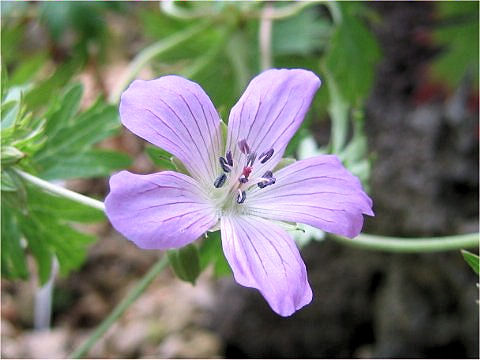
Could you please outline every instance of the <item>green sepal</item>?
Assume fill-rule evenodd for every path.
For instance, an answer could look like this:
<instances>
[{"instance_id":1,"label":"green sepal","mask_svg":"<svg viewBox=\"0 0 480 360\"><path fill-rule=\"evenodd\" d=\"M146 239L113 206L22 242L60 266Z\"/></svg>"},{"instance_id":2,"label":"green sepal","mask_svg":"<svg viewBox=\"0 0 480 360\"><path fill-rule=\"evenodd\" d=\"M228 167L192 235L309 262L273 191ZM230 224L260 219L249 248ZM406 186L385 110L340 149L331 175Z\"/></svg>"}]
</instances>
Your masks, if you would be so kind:
<instances>
[{"instance_id":1,"label":"green sepal","mask_svg":"<svg viewBox=\"0 0 480 360\"><path fill-rule=\"evenodd\" d=\"M464 259L470 267L474 270L477 275L480 274L480 271L479 256L470 252L465 250L461 250L462 255Z\"/></svg>"},{"instance_id":2,"label":"green sepal","mask_svg":"<svg viewBox=\"0 0 480 360\"><path fill-rule=\"evenodd\" d=\"M145 149L146 152L148 156L153 163L155 165L160 167L164 170L176 170L175 166L172 163L171 159L172 155L166 151L158 147L148 145Z\"/></svg>"},{"instance_id":3,"label":"green sepal","mask_svg":"<svg viewBox=\"0 0 480 360\"><path fill-rule=\"evenodd\" d=\"M171 250L167 251L167 256L169 260L171 266L176 276L182 280L192 283L194 285L196 280L201 272L200 263L199 252L196 246L192 244L190 244L179 249Z\"/></svg>"},{"instance_id":4,"label":"green sepal","mask_svg":"<svg viewBox=\"0 0 480 360\"><path fill-rule=\"evenodd\" d=\"M173 155L170 159L171 162L177 171L186 175L190 175L190 173L189 172L181 161L181 160L174 156Z\"/></svg>"},{"instance_id":5,"label":"green sepal","mask_svg":"<svg viewBox=\"0 0 480 360\"><path fill-rule=\"evenodd\" d=\"M220 277L224 276L231 275L231 270L229 265L224 255L221 243L221 236L220 231L216 231L206 234L206 235L199 248L200 260L200 266L202 271L212 264L215 276Z\"/></svg>"},{"instance_id":6,"label":"green sepal","mask_svg":"<svg viewBox=\"0 0 480 360\"><path fill-rule=\"evenodd\" d=\"M289 165L293 164L296 160L297 159L286 157L288 158L282 158L280 161L273 170L274 172L279 170Z\"/></svg>"}]
</instances>

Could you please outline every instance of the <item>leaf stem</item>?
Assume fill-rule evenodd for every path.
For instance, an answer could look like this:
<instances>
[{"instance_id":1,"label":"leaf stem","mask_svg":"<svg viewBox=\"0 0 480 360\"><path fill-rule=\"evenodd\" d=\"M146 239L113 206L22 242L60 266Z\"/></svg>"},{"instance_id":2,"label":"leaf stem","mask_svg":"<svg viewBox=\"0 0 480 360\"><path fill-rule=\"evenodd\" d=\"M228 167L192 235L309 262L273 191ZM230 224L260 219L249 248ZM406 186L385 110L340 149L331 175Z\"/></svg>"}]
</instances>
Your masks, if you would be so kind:
<instances>
[{"instance_id":1,"label":"leaf stem","mask_svg":"<svg viewBox=\"0 0 480 360\"><path fill-rule=\"evenodd\" d=\"M95 330L83 344L82 344L70 354L70 358L76 359L81 358L84 356L120 317L127 309L130 305L136 301L140 296L154 280L159 273L165 268L168 263L168 258L165 256L158 260L127 295L113 310L109 315Z\"/></svg>"},{"instance_id":2,"label":"leaf stem","mask_svg":"<svg viewBox=\"0 0 480 360\"><path fill-rule=\"evenodd\" d=\"M138 73L147 63L160 54L169 50L199 33L209 26L210 22L204 22L190 27L180 32L174 34L149 46L144 49L133 59L128 68L125 75L121 79L115 89L110 96L109 101L114 104L119 102L122 93L125 89Z\"/></svg>"},{"instance_id":3,"label":"leaf stem","mask_svg":"<svg viewBox=\"0 0 480 360\"><path fill-rule=\"evenodd\" d=\"M72 200L77 202L97 209L105 212L105 206L103 202L99 201L70 190L58 185L56 185L37 177L22 171L18 169L13 169L17 174L25 180L45 190L55 194Z\"/></svg>"},{"instance_id":4,"label":"leaf stem","mask_svg":"<svg viewBox=\"0 0 480 360\"><path fill-rule=\"evenodd\" d=\"M331 234L328 234L328 238L343 244L367 250L385 251L389 252L402 253L436 252L440 251L457 250L465 248L474 248L479 246L479 233L466 234L440 237L420 238L412 238L390 237L380 236L376 235L362 234L353 239Z\"/></svg>"}]
</instances>

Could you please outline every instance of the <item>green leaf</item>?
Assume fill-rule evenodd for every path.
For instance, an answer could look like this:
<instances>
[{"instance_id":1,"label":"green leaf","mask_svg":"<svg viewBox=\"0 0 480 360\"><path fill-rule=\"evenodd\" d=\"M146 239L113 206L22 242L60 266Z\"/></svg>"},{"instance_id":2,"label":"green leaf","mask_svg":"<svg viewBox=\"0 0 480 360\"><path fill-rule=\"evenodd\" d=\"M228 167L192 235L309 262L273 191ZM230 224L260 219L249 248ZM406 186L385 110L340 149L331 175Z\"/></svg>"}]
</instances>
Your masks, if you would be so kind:
<instances>
[{"instance_id":1,"label":"green leaf","mask_svg":"<svg viewBox=\"0 0 480 360\"><path fill-rule=\"evenodd\" d=\"M328 40L332 27L326 17L319 17L318 14L310 9L306 9L296 16L290 17L284 20L277 21L273 22L272 51L274 55L288 55L293 56L313 54L323 49Z\"/></svg>"},{"instance_id":2,"label":"green leaf","mask_svg":"<svg viewBox=\"0 0 480 360\"><path fill-rule=\"evenodd\" d=\"M465 250L461 250L462 255L464 259L467 263L475 272L478 276L480 273L479 256L470 252Z\"/></svg>"},{"instance_id":3,"label":"green leaf","mask_svg":"<svg viewBox=\"0 0 480 360\"><path fill-rule=\"evenodd\" d=\"M147 154L154 164L155 165L165 170L175 170L175 167L171 160L172 155L166 151L160 148L148 145L147 145L145 150Z\"/></svg>"},{"instance_id":4,"label":"green leaf","mask_svg":"<svg viewBox=\"0 0 480 360\"><path fill-rule=\"evenodd\" d=\"M49 138L54 139L56 134L62 127L66 127L72 123L72 119L77 112L80 104L83 93L83 86L80 84L74 84L66 90L65 95L61 99L59 103L59 109L50 116L49 115L45 130L46 134Z\"/></svg>"},{"instance_id":5,"label":"green leaf","mask_svg":"<svg viewBox=\"0 0 480 360\"><path fill-rule=\"evenodd\" d=\"M169 250L167 254L169 261L173 270L178 277L183 280L194 284L200 273L200 267L199 252L197 248L194 244L190 244L179 249L173 250Z\"/></svg>"},{"instance_id":6,"label":"green leaf","mask_svg":"<svg viewBox=\"0 0 480 360\"><path fill-rule=\"evenodd\" d=\"M342 3L337 3L342 13L342 21L336 28L331 39L330 44L325 60L325 64L327 68L331 73L337 84L340 92L348 102L356 104L367 97L373 83L375 66L380 58L380 50L376 39L360 20L351 11L359 4Z\"/></svg>"},{"instance_id":7,"label":"green leaf","mask_svg":"<svg viewBox=\"0 0 480 360\"><path fill-rule=\"evenodd\" d=\"M128 168L131 164L131 160L128 155L112 151L94 149L81 153L76 154L66 153L64 156L55 158L52 157L47 160L41 162L45 169L44 171L40 172L40 177L49 180L61 179L84 178L104 176L108 176L115 170Z\"/></svg>"},{"instance_id":8,"label":"green leaf","mask_svg":"<svg viewBox=\"0 0 480 360\"><path fill-rule=\"evenodd\" d=\"M9 86L20 85L24 84L30 81L46 62L46 53L40 53L28 58L18 66L12 74L9 80Z\"/></svg>"},{"instance_id":9,"label":"green leaf","mask_svg":"<svg viewBox=\"0 0 480 360\"><path fill-rule=\"evenodd\" d=\"M32 188L30 188L28 193L29 209L33 212L47 216L51 216L58 220L65 221L69 221L86 223L102 221L106 218L103 212L97 209L84 205L72 200Z\"/></svg>"},{"instance_id":10,"label":"green leaf","mask_svg":"<svg viewBox=\"0 0 480 360\"><path fill-rule=\"evenodd\" d=\"M473 81L478 85L479 40L478 36L479 32L479 25L478 20L479 6L478 2L444 2L436 4L439 14L438 25L433 34L433 39L435 44L443 49L442 51L433 62L432 67L432 73L435 78L442 82L446 82L451 86L457 86L465 75L469 71Z\"/></svg>"},{"instance_id":11,"label":"green leaf","mask_svg":"<svg viewBox=\"0 0 480 360\"><path fill-rule=\"evenodd\" d=\"M86 246L94 240L94 236L83 234L75 230L68 224L49 213L41 212L29 206L28 212L28 216L19 217L20 227L36 260L39 271L39 277L42 284L48 280L50 274L52 258L55 254L59 262L60 268L60 274L65 275L77 268L83 263L86 255ZM29 195L36 190L29 189Z\"/></svg>"},{"instance_id":12,"label":"green leaf","mask_svg":"<svg viewBox=\"0 0 480 360\"><path fill-rule=\"evenodd\" d=\"M57 70L47 79L38 84L30 91L25 95L25 102L30 111L36 109L49 103L52 98L52 94L56 93L58 89L66 84L68 80L72 77L79 67L80 63L77 58L55 69Z\"/></svg>"},{"instance_id":13,"label":"green leaf","mask_svg":"<svg viewBox=\"0 0 480 360\"><path fill-rule=\"evenodd\" d=\"M171 157L171 162L173 165L176 171L182 173L186 175L189 175L189 171L187 170L185 166L181 160L174 156Z\"/></svg>"},{"instance_id":14,"label":"green leaf","mask_svg":"<svg viewBox=\"0 0 480 360\"><path fill-rule=\"evenodd\" d=\"M50 248L40 232L38 231L38 227L33 223L31 218L23 217L20 226L22 232L27 240L28 246L34 257L37 265L38 276L41 284L45 284L48 280L50 276L53 256L52 252Z\"/></svg>"},{"instance_id":15,"label":"green leaf","mask_svg":"<svg viewBox=\"0 0 480 360\"><path fill-rule=\"evenodd\" d=\"M73 120L71 125L61 127L46 144L45 151L40 154L37 159L38 160L57 155L67 151L77 150L79 151L85 149L98 142L114 134L119 128L120 123L118 116L118 111L116 107L103 104L100 100L93 106Z\"/></svg>"},{"instance_id":16,"label":"green leaf","mask_svg":"<svg viewBox=\"0 0 480 360\"><path fill-rule=\"evenodd\" d=\"M13 126L18 118L20 113L21 101L21 89L17 88L12 88L7 94L2 104L1 113L1 128L2 130Z\"/></svg>"},{"instance_id":17,"label":"green leaf","mask_svg":"<svg viewBox=\"0 0 480 360\"><path fill-rule=\"evenodd\" d=\"M17 191L19 186L18 181L19 181L12 172L7 169L2 169L1 176L1 191L7 191L12 192Z\"/></svg>"},{"instance_id":18,"label":"green leaf","mask_svg":"<svg viewBox=\"0 0 480 360\"><path fill-rule=\"evenodd\" d=\"M13 279L18 278L24 279L28 277L28 270L25 255L21 245L21 235L15 220L14 211L8 208L6 204L2 202L1 215L1 231L2 235L1 248L2 253L1 256L1 266L3 275Z\"/></svg>"},{"instance_id":19,"label":"green leaf","mask_svg":"<svg viewBox=\"0 0 480 360\"><path fill-rule=\"evenodd\" d=\"M203 270L207 268L212 263L214 270L214 274L218 277L226 276L231 274L231 270L225 257L223 251L221 244L221 236L220 231L215 231L217 232L208 233L208 235L202 242L199 249L200 261L200 268Z\"/></svg>"},{"instance_id":20,"label":"green leaf","mask_svg":"<svg viewBox=\"0 0 480 360\"><path fill-rule=\"evenodd\" d=\"M276 166L273 171L277 171L289 165L293 164L296 160L297 159L293 158L285 157L287 158L282 158Z\"/></svg>"},{"instance_id":21,"label":"green leaf","mask_svg":"<svg viewBox=\"0 0 480 360\"><path fill-rule=\"evenodd\" d=\"M86 256L87 247L95 238L90 235L84 234L72 228L72 222L96 222L104 219L103 212L75 202L71 200L48 193L32 186L26 186L26 201L24 205L18 203L18 196L12 199L9 193L2 193L2 269L6 270L5 275L24 278L28 273L23 270L22 263L26 250L21 247L17 239L25 238L28 250L33 256L37 265L39 279L42 284L48 280L50 275L53 257L57 258L59 262L61 275L65 275L77 268L82 264Z\"/></svg>"}]
</instances>

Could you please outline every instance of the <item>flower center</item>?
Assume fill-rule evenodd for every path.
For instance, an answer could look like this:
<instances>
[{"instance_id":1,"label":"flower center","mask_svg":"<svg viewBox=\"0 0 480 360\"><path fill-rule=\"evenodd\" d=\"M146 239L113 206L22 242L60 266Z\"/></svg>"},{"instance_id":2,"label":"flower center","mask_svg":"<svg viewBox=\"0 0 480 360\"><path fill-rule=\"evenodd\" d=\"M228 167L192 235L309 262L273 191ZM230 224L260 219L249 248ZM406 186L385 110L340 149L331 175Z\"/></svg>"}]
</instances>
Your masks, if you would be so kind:
<instances>
[{"instance_id":1,"label":"flower center","mask_svg":"<svg viewBox=\"0 0 480 360\"><path fill-rule=\"evenodd\" d=\"M238 146L242 155L238 164L234 164L232 151L228 150L224 156L219 157L219 162L222 169L223 173L217 177L213 184L215 188L221 188L228 182L226 196L222 198L221 203L222 207L230 207L236 204L243 204L247 198L247 193L250 188L255 185L262 189L270 185L274 184L276 180L271 170L266 171L261 177L255 178L251 177L255 164L259 162L264 165L274 154L274 149L271 148L263 152L258 156L256 152L252 152L246 140L245 139L238 141ZM231 178L234 176L239 176L236 178Z\"/></svg>"}]
</instances>

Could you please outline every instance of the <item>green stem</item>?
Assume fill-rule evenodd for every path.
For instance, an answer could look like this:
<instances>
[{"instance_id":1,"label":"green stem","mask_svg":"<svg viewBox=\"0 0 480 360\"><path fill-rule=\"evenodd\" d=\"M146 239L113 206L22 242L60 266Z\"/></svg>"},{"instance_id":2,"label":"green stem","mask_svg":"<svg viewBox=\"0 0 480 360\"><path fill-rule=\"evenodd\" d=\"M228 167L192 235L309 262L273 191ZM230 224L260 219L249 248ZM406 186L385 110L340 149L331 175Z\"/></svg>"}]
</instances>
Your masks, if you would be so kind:
<instances>
[{"instance_id":1,"label":"green stem","mask_svg":"<svg viewBox=\"0 0 480 360\"><path fill-rule=\"evenodd\" d=\"M210 7L203 11L199 10L193 11L182 8L177 5L176 1L172 0L163 0L165 1L160 1L159 5L161 10L166 14L173 17L183 20L190 20L200 18L211 17L217 14L213 13L215 12L210 11Z\"/></svg>"},{"instance_id":2,"label":"green stem","mask_svg":"<svg viewBox=\"0 0 480 360\"><path fill-rule=\"evenodd\" d=\"M61 186L53 184L49 182L32 175L24 172L18 169L14 169L16 173L25 180L47 191L55 194L72 200L83 204L97 209L105 212L105 206L103 202L88 197L67 189Z\"/></svg>"},{"instance_id":3,"label":"green stem","mask_svg":"<svg viewBox=\"0 0 480 360\"><path fill-rule=\"evenodd\" d=\"M345 245L349 245L363 249L370 250L404 253L435 252L453 250L459 250L465 248L474 248L479 246L479 233L468 234L449 236L425 238L408 238L390 237L362 234L353 239L348 238L331 234L328 235L328 238Z\"/></svg>"},{"instance_id":4,"label":"green stem","mask_svg":"<svg viewBox=\"0 0 480 360\"><path fill-rule=\"evenodd\" d=\"M291 5L281 7L273 8L273 11L269 13L268 18L271 20L278 20L285 19L298 14L303 10L310 6L319 4L324 2L320 1L312 0L314 1L300 1L295 3ZM258 16L261 17L262 15Z\"/></svg>"},{"instance_id":5,"label":"green stem","mask_svg":"<svg viewBox=\"0 0 480 360\"><path fill-rule=\"evenodd\" d=\"M118 103L121 95L124 90L135 77L138 73L147 63L160 54L169 50L199 33L208 27L211 23L207 22L202 22L202 23L192 26L165 39L157 42L143 49L133 60L130 64L125 76L121 80L116 88L112 93L109 99L111 103Z\"/></svg>"},{"instance_id":6,"label":"green stem","mask_svg":"<svg viewBox=\"0 0 480 360\"><path fill-rule=\"evenodd\" d=\"M272 45L272 19L270 16L273 10L273 5L267 2L264 6L261 13L260 25L259 30L259 43L260 57L261 67L262 71L268 69L272 67L272 53L271 49Z\"/></svg>"},{"instance_id":7,"label":"green stem","mask_svg":"<svg viewBox=\"0 0 480 360\"><path fill-rule=\"evenodd\" d=\"M110 314L95 330L84 343L71 353L70 358L78 359L86 355L88 352L95 344L107 331L120 317L127 309L146 289L154 280L159 273L168 265L168 258L165 256L158 260L148 272L143 277L127 295L114 309Z\"/></svg>"}]
</instances>

